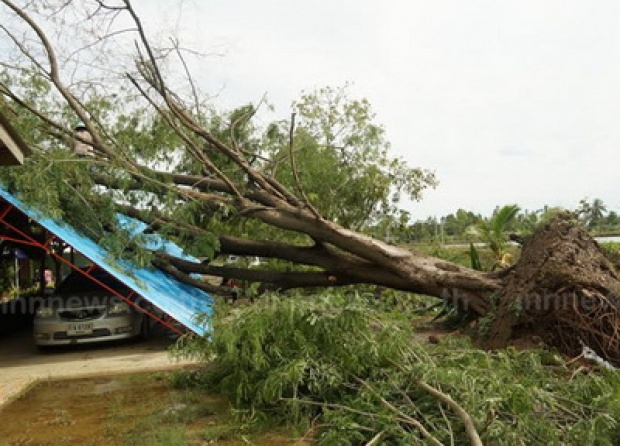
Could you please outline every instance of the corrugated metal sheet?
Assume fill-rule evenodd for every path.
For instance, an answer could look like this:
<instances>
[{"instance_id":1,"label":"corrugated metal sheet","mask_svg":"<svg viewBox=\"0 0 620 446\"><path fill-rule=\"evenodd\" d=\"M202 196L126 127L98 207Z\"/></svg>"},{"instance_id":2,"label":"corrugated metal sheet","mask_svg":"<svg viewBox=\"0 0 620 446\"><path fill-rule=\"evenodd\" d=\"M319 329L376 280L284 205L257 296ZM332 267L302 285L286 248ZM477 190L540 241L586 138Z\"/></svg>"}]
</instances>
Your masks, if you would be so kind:
<instances>
[{"instance_id":1,"label":"corrugated metal sheet","mask_svg":"<svg viewBox=\"0 0 620 446\"><path fill-rule=\"evenodd\" d=\"M0 187L0 197L10 203L100 267L105 270L166 313L196 333L202 335L210 330L209 324L199 323L196 319L197 315L212 315L213 297L198 289L183 283L163 272L156 269L138 268L125 261L114 260L111 254L95 242L79 233L66 223L53 220L42 215L40 211L27 205ZM189 260L197 260L189 256L185 255L179 246L154 234L148 234L148 248L163 250L172 255L179 256ZM137 234L143 231L147 226L143 223L125 216L120 216L119 221L132 232Z\"/></svg>"}]
</instances>

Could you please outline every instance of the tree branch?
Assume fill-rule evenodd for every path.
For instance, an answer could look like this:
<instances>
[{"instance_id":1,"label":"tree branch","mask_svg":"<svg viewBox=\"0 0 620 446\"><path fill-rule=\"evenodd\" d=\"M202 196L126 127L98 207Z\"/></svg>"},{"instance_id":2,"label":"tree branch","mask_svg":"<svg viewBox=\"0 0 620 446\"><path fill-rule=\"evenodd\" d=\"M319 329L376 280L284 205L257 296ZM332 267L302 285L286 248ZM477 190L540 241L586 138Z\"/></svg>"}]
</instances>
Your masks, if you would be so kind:
<instances>
[{"instance_id":1,"label":"tree branch","mask_svg":"<svg viewBox=\"0 0 620 446\"><path fill-rule=\"evenodd\" d=\"M299 174L295 155L294 150L294 140L295 122L295 118L296 114L292 112L291 116L291 120L289 132L289 152L291 167L293 175L297 189L303 200L305 205L314 215L317 219L321 219L319 212L314 208L308 199L305 193Z\"/></svg>"},{"instance_id":2,"label":"tree branch","mask_svg":"<svg viewBox=\"0 0 620 446\"><path fill-rule=\"evenodd\" d=\"M417 383L422 389L450 407L455 414L460 418L464 425L472 446L483 446L483 444L472 420L470 415L454 400L450 396L431 386L427 383L421 380L417 381Z\"/></svg>"},{"instance_id":3,"label":"tree branch","mask_svg":"<svg viewBox=\"0 0 620 446\"><path fill-rule=\"evenodd\" d=\"M387 408L400 418L399 419L416 428L427 439L433 444L437 446L443 446L443 444L436 438L423 426L421 422L410 416L397 408L391 403L381 396L375 389L362 379L356 378L356 381L369 391Z\"/></svg>"}]
</instances>

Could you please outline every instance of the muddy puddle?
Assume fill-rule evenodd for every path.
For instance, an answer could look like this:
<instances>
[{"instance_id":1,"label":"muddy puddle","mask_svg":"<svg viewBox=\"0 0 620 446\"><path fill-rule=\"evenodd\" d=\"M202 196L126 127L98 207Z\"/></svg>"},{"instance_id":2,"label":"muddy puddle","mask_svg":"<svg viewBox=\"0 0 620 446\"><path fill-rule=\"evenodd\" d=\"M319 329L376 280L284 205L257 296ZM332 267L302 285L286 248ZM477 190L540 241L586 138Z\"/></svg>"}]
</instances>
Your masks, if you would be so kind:
<instances>
[{"instance_id":1,"label":"muddy puddle","mask_svg":"<svg viewBox=\"0 0 620 446\"><path fill-rule=\"evenodd\" d=\"M256 435L246 432L232 421L229 404L221 397L194 389L190 390L175 389L170 385L169 375L159 374L136 375L41 382L16 401L0 409L0 446L54 446L173 445L177 446L214 444L223 445L251 444L260 445L286 445L301 444L278 433Z\"/></svg>"}]
</instances>

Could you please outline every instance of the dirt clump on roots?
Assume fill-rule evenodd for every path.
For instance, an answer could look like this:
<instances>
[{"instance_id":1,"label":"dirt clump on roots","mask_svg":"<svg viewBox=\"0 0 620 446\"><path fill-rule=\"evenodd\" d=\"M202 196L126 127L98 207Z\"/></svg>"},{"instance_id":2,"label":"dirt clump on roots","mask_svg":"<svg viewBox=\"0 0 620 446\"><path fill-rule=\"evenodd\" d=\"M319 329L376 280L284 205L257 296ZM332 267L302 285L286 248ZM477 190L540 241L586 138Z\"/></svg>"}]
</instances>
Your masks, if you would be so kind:
<instances>
[{"instance_id":1,"label":"dirt clump on roots","mask_svg":"<svg viewBox=\"0 0 620 446\"><path fill-rule=\"evenodd\" d=\"M578 355L585 344L616 366L620 366L620 279L613 265L607 258L596 241L568 214L562 214L546 224L525 240L520 258L516 265L506 272L506 286L493 297L495 307L487 344L491 349L508 345L511 341L525 337L541 338L546 344L558 347L562 352L572 355Z\"/></svg>"}]
</instances>

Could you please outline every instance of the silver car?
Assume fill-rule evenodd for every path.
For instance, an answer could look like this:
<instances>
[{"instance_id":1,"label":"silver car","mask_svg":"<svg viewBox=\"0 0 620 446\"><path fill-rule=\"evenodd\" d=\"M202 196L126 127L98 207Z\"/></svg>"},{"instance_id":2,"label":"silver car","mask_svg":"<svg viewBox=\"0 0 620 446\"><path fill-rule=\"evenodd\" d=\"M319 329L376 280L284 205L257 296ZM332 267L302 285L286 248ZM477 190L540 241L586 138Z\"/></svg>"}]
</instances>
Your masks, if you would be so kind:
<instances>
[{"instance_id":1,"label":"silver car","mask_svg":"<svg viewBox=\"0 0 620 446\"><path fill-rule=\"evenodd\" d=\"M147 338L150 331L150 319L144 312L115 295L110 289L124 296L128 296L130 292L128 288L106 272L96 269L88 274L96 280L95 282L82 271L75 270L63 281L53 294L45 298L37 310L34 319L34 335L37 346L42 347L110 341L130 338L140 336ZM145 302L133 301L140 307L145 308L138 304Z\"/></svg>"}]
</instances>

